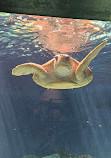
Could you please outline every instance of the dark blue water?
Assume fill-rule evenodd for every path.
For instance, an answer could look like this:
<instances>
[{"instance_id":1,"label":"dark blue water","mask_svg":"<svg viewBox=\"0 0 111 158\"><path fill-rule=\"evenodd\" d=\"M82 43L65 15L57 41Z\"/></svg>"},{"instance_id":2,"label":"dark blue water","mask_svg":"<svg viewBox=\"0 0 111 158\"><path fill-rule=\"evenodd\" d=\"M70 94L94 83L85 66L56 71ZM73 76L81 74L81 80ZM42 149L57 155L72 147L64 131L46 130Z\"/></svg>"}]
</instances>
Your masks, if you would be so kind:
<instances>
[{"instance_id":1,"label":"dark blue water","mask_svg":"<svg viewBox=\"0 0 111 158\"><path fill-rule=\"evenodd\" d=\"M25 24L21 24L22 18L19 18L21 21L15 21L20 15L1 13L0 16L0 158L21 158L25 155L39 155L44 156L49 155L59 150L72 154L81 155L90 155L95 158L111 158L111 82L111 68L110 35L111 33L110 22L103 22L93 21L101 28L102 32L90 35L90 48L83 51L77 51L70 55L80 61L96 46L106 39L108 40L108 44L101 51L95 59L91 63L89 67L92 69L94 78L92 82L86 86L78 89L68 90L48 90L35 84L32 79L32 75L17 77L11 74L12 69L17 65L27 62L34 62L40 64L42 64L51 59L54 55L52 50L47 48L43 49L45 46L38 41L39 33L34 30L30 31L25 28L21 33L16 31L19 27L20 31ZM14 18L13 20L10 20L10 16ZM31 20L36 20L30 17ZM35 37L35 31L37 34Z\"/></svg>"}]
</instances>

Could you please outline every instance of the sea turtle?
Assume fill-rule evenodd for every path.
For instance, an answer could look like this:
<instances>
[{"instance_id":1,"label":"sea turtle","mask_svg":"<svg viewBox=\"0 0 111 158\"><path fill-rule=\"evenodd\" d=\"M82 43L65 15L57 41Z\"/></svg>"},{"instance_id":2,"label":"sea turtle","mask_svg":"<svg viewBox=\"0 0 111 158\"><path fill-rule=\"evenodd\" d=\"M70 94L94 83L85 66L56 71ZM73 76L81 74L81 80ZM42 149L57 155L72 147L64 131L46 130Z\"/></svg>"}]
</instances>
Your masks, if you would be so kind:
<instances>
[{"instance_id":1,"label":"sea turtle","mask_svg":"<svg viewBox=\"0 0 111 158\"><path fill-rule=\"evenodd\" d=\"M88 67L89 63L93 60L102 48L106 45L107 41L106 39L104 42L103 42L99 45L93 50L80 62L79 62L68 55L64 54L59 55L61 54L55 56L54 58L42 65L41 65L34 63L26 63L16 66L12 71L12 75L20 76L23 75L33 74L33 77L32 77L35 83L45 88L52 89L69 89L78 88L86 85L93 80L92 71Z\"/></svg>"}]
</instances>

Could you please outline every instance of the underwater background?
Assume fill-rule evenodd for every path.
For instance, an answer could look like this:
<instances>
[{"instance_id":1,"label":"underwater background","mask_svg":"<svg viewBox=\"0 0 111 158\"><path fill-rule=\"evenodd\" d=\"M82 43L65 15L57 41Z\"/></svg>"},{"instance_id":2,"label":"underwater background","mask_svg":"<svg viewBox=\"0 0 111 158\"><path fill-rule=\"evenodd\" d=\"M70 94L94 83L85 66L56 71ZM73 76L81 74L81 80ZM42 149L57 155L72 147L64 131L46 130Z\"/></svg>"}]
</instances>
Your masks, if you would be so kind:
<instances>
[{"instance_id":1,"label":"underwater background","mask_svg":"<svg viewBox=\"0 0 111 158\"><path fill-rule=\"evenodd\" d=\"M111 32L111 22L107 21L86 20L61 18L18 14L1 13L0 14L0 158L21 158L26 155L34 155L47 156L59 150L68 153L78 155L89 155L95 158L111 158L111 79L111 38L110 40ZM46 89L34 83L32 79L32 75L17 77L12 75L12 69L17 65L28 62L31 62L39 64L43 64L53 58L57 54L68 54L77 60L80 61L93 49L104 40L108 40L107 44L100 52L97 56L91 63L89 66L93 73L93 79L91 83L86 86L77 89L61 90Z\"/></svg>"}]
</instances>

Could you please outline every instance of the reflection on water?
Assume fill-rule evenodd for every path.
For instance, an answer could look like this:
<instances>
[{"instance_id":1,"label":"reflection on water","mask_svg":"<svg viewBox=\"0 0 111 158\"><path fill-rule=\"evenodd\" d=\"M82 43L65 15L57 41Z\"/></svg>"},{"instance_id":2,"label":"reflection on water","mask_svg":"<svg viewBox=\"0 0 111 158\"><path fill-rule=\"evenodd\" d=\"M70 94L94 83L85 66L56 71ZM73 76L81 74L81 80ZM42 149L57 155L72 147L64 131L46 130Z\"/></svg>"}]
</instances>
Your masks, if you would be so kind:
<instances>
[{"instance_id":1,"label":"reflection on water","mask_svg":"<svg viewBox=\"0 0 111 158\"><path fill-rule=\"evenodd\" d=\"M22 158L93 158L91 156L87 155L75 155L63 153L57 153L49 156L43 157L42 157L35 155L31 155L25 156Z\"/></svg>"},{"instance_id":2,"label":"reflection on water","mask_svg":"<svg viewBox=\"0 0 111 158\"><path fill-rule=\"evenodd\" d=\"M111 22L93 21L87 20L67 19L46 17L27 15L23 15L0 13L0 137L0 158L21 158L26 155L40 155L41 157L55 153L56 149L59 149L70 154L77 155L90 155L95 158L110 158L111 152L111 123L111 108L110 104L111 100L110 93L111 95L111 70L110 72L111 64L111 42L110 38L111 30ZM11 72L12 68L19 64L27 62L34 62L39 64L43 64L52 58L56 53L68 53L76 59L80 61L96 46L105 40L105 39L109 40L106 46L90 64L90 68L93 69L93 74L94 78L91 84L81 88L72 90L47 90L39 86L32 82L32 75L19 77L12 76Z\"/></svg>"},{"instance_id":3,"label":"reflection on water","mask_svg":"<svg viewBox=\"0 0 111 158\"><path fill-rule=\"evenodd\" d=\"M89 44L93 41L94 43L94 38L96 39L104 37L104 39L107 39L107 35L105 27L106 23L105 22L101 24L101 22L100 22L96 24L96 22L91 20L85 20L61 18L49 17L34 16L30 15L19 15L13 14L15 15L10 16L8 20L8 23L4 25L7 26L11 25L11 32L7 32L8 36L15 37L22 36L20 37L24 39L24 45L27 41L27 39L31 40L31 44L33 44L35 48L35 51L37 48L36 54L38 51L37 47L40 47L39 52L43 50L48 51L48 50L52 50L54 54L61 53L69 53L81 51L87 49ZM27 48L20 47L21 51L22 50L26 49L29 53L29 50L30 42ZM11 45L15 42L11 42L13 43L7 46L9 48L13 47L13 45ZM33 37L31 37L32 32L33 33ZM110 26L110 23L107 24ZM96 37L93 36L96 35ZM27 54L30 55L32 54Z\"/></svg>"},{"instance_id":4,"label":"reflection on water","mask_svg":"<svg viewBox=\"0 0 111 158\"><path fill-rule=\"evenodd\" d=\"M89 20L78 20L63 18L48 17L32 16L21 15L19 16L11 17L10 20L10 22L14 22L16 23L16 27L15 25L13 26L19 34L20 33L24 33L24 29L26 34L28 32L33 32L34 34L34 38L36 38L32 41L36 44L37 39L38 41L43 47L53 51L53 53L58 53L56 52L62 53L66 53L77 52L85 49L84 46L85 45L91 41L91 39L90 35L95 33L98 34L103 33L104 28L103 27L93 23ZM37 45L34 46L37 47Z\"/></svg>"}]
</instances>

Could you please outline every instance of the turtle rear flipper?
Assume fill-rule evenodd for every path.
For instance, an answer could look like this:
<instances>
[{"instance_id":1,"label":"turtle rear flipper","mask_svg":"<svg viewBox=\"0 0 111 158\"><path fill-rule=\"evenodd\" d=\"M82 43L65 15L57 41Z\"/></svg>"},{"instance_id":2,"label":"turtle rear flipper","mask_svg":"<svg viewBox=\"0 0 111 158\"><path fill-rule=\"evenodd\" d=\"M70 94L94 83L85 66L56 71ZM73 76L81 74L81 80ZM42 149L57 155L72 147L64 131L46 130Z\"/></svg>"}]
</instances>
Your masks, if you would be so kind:
<instances>
[{"instance_id":1,"label":"turtle rear flipper","mask_svg":"<svg viewBox=\"0 0 111 158\"><path fill-rule=\"evenodd\" d=\"M12 75L18 76L25 75L33 74L37 74L41 77L46 77L47 73L47 71L40 65L33 63L25 63L17 66L13 69L12 70Z\"/></svg>"}]
</instances>

